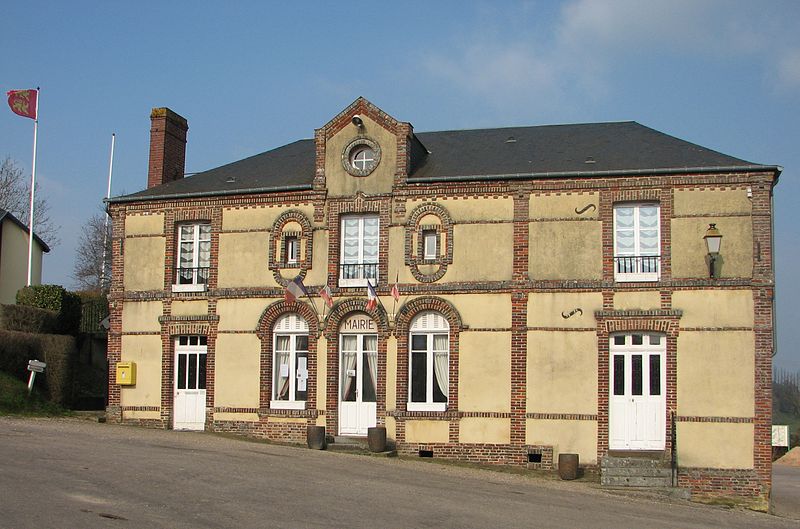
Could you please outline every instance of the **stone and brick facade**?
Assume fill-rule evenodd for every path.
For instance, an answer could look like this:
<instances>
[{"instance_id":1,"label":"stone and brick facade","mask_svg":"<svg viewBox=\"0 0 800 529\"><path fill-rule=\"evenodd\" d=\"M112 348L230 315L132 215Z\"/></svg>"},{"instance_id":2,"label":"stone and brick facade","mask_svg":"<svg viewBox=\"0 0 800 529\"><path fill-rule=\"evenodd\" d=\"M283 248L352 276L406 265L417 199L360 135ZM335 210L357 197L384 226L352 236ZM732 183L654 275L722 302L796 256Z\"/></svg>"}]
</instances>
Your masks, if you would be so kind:
<instances>
[{"instance_id":1,"label":"stone and brick facade","mask_svg":"<svg viewBox=\"0 0 800 529\"><path fill-rule=\"evenodd\" d=\"M421 133L360 98L305 140L232 165L182 179L186 121L168 109L154 109L148 190L110 200L114 252L109 343L109 417L115 421L162 428L178 426L186 415L184 390L175 379L186 375L178 336L204 336L201 428L283 441L304 442L308 425L325 426L329 436L351 427L383 426L399 453L552 469L560 453L579 453L582 465L593 467L611 450L649 450L669 456L676 449L678 484L701 494L768 498L770 487L771 368L774 277L772 265L771 198L780 168L746 162L688 144L633 123ZM657 255L657 278L627 280L620 272L618 216L644 205L657 212ZM308 342L296 364L278 351L279 323L286 314L298 315ZM723 233L720 274L709 278L704 236L711 222ZM211 226L208 246L179 244L179 229L199 223ZM357 353L346 353L344 325L355 317L365 322ZM380 304L370 307L365 284L341 281L348 268L370 276ZM138 362L136 385L118 385L114 367L120 360ZM180 268L193 255L204 280L177 286ZM345 220L361 219L377 229L375 238L362 229L345 242ZM287 384L308 395L303 401L284 402L277 387ZM286 285L297 278L310 295L287 302ZM354 265L344 261L355 240L367 259ZM358 149L366 161L380 147L379 162L358 172ZM425 256L424 233L434 233L436 256ZM298 261L286 260L288 238L300 245ZM427 332L419 323L430 313L441 327ZM546 148L559 145L565 159L551 160ZM327 285L334 304L329 308L317 293ZM614 353L612 343L633 343L630 352ZM448 346L430 348L444 335Z\"/></svg>"}]
</instances>

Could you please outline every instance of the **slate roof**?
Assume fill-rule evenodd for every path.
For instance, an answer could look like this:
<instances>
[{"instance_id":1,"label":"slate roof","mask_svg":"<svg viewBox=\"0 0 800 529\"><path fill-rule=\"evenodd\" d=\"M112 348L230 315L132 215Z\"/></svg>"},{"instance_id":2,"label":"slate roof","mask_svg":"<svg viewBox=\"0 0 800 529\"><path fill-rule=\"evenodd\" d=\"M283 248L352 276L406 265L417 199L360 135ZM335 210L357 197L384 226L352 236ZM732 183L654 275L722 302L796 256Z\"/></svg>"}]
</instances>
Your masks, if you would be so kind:
<instances>
[{"instance_id":1,"label":"slate roof","mask_svg":"<svg viewBox=\"0 0 800 529\"><path fill-rule=\"evenodd\" d=\"M424 183L437 181L596 176L619 174L661 174L685 171L740 170L780 170L775 166L766 166L735 158L665 134L635 122L619 122L482 129L414 133L428 152L412 161L412 172L407 179L409 183ZM111 203L151 199L309 189L312 185L315 169L314 140L305 139L229 164L126 196L111 198Z\"/></svg>"},{"instance_id":2,"label":"slate roof","mask_svg":"<svg viewBox=\"0 0 800 529\"><path fill-rule=\"evenodd\" d=\"M13 215L12 213L0 208L0 227L4 220L9 220L18 226L27 234L29 233L27 226ZM42 248L42 251L46 253L50 251L49 247L39 236L34 233L34 239L39 243Z\"/></svg>"}]
</instances>

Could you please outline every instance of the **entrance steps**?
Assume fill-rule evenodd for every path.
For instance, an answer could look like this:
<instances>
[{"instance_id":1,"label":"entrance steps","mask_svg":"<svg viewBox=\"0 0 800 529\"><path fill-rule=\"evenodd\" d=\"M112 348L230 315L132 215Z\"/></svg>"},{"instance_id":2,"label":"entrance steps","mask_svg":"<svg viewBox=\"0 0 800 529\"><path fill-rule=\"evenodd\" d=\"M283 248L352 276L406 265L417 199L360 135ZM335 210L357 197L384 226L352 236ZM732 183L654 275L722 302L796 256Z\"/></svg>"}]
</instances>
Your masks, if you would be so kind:
<instances>
[{"instance_id":1,"label":"entrance steps","mask_svg":"<svg viewBox=\"0 0 800 529\"><path fill-rule=\"evenodd\" d=\"M665 488L673 487L672 472L668 455L665 451L647 452L616 452L612 451L607 455L601 458L601 485L605 487Z\"/></svg>"},{"instance_id":2,"label":"entrance steps","mask_svg":"<svg viewBox=\"0 0 800 529\"><path fill-rule=\"evenodd\" d=\"M388 457L397 457L397 450L389 450L379 453L371 452L369 448L367 437L339 436L327 436L327 450L360 454L381 456Z\"/></svg>"}]
</instances>

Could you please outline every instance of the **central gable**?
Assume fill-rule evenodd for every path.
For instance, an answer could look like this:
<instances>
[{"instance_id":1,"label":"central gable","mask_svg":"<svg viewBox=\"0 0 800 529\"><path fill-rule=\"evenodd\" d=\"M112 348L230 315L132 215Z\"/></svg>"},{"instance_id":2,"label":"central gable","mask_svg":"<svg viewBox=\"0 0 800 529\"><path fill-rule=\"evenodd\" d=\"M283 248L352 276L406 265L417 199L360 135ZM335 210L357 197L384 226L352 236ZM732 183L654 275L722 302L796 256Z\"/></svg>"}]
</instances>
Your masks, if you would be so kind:
<instances>
[{"instance_id":1,"label":"central gable","mask_svg":"<svg viewBox=\"0 0 800 529\"><path fill-rule=\"evenodd\" d=\"M314 189L326 189L330 197L351 196L360 193L371 195L390 193L395 183L404 183L408 175L410 150L409 146L412 130L410 123L399 122L362 97L360 97L324 126L315 131L316 168Z\"/></svg>"}]
</instances>

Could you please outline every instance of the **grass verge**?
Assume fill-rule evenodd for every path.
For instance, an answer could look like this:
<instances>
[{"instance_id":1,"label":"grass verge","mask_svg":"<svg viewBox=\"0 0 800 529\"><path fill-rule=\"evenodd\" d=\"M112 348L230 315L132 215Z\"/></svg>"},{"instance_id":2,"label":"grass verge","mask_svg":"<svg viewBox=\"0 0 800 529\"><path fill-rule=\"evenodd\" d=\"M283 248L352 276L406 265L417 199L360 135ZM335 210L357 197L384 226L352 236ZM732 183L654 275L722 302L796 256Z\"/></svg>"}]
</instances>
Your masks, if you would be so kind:
<instances>
[{"instance_id":1,"label":"grass verge","mask_svg":"<svg viewBox=\"0 0 800 529\"><path fill-rule=\"evenodd\" d=\"M0 372L0 415L41 416L62 416L69 415L68 411L47 400L35 389L29 397L26 384L4 372Z\"/></svg>"}]
</instances>

